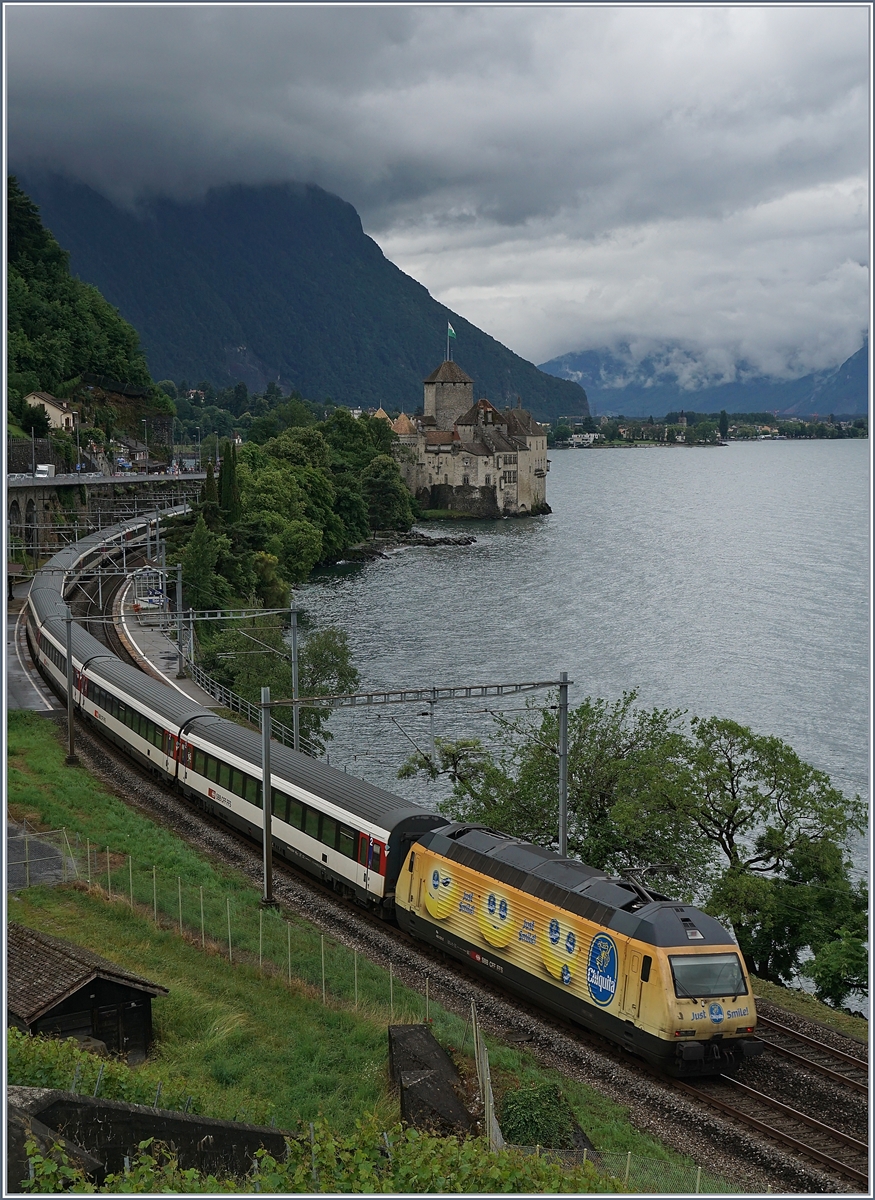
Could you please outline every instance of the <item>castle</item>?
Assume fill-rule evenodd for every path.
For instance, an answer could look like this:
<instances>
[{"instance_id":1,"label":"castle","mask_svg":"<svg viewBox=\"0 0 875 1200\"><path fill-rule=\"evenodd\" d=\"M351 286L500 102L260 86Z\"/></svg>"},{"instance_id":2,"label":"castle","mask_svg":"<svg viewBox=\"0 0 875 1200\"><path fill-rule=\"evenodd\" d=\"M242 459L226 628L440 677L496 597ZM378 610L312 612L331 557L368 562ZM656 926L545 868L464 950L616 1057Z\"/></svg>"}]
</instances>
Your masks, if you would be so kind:
<instances>
[{"instance_id":1,"label":"castle","mask_svg":"<svg viewBox=\"0 0 875 1200\"><path fill-rule=\"evenodd\" d=\"M403 413L391 424L400 441L395 451L403 478L423 509L445 509L488 519L514 515L537 515L551 511L546 501L547 447L545 431L522 406L499 411L487 398L474 401L473 382L452 359L446 361L424 380L423 415L412 418Z\"/></svg>"}]
</instances>

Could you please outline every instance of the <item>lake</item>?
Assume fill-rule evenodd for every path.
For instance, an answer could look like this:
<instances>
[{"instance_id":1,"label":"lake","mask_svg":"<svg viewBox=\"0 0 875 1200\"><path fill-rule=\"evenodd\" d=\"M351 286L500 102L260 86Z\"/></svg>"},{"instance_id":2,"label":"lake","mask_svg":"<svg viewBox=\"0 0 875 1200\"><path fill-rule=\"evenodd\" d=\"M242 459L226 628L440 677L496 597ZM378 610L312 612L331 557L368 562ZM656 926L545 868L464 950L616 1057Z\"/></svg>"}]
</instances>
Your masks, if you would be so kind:
<instances>
[{"instance_id":1,"label":"lake","mask_svg":"<svg viewBox=\"0 0 875 1200\"><path fill-rule=\"evenodd\" d=\"M687 709L690 715L728 717L789 742L802 758L828 773L843 791L867 796L868 747L869 443L862 440L731 443L728 447L554 450L547 488L553 514L542 518L422 526L425 533L472 532L478 541L470 547L404 548L377 562L322 571L299 589L298 598L314 625L336 624L347 631L364 690L557 679L561 669L569 673L572 705L588 694L612 700L637 687L640 705ZM428 748L429 722L424 706L407 704L333 715L330 763L430 807L447 791L447 784L396 780L397 769L416 746ZM436 735L489 737L494 724L483 703L457 701L436 705ZM867 873L866 841L853 847L856 869ZM524 707L520 697L500 701L509 716Z\"/></svg>"}]
</instances>

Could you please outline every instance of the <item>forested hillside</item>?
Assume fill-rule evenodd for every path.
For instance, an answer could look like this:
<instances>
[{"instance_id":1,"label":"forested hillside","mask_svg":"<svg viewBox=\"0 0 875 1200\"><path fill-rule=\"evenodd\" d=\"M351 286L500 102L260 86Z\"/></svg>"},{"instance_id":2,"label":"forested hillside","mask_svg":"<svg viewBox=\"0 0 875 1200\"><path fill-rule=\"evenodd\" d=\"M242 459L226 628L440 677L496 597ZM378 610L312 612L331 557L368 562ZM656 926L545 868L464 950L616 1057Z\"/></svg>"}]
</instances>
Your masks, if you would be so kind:
<instances>
[{"instance_id":1,"label":"forested hillside","mask_svg":"<svg viewBox=\"0 0 875 1200\"><path fill-rule=\"evenodd\" d=\"M9 397L11 404L34 389L57 394L65 383L86 372L145 388L152 383L136 330L106 301L97 288L70 275L69 255L43 225L37 207L22 190L13 176L8 179L8 325Z\"/></svg>"},{"instance_id":2,"label":"forested hillside","mask_svg":"<svg viewBox=\"0 0 875 1200\"><path fill-rule=\"evenodd\" d=\"M213 190L203 200L186 203L154 198L135 213L121 210L85 185L56 178L26 180L51 230L70 251L73 271L98 287L139 331L154 378L208 380L219 388L242 381L259 393L270 380L313 401L415 410L422 402L422 379L444 360L448 320L457 334L453 356L475 382L476 395L485 395L500 406L521 396L523 405L542 418L588 414L585 392L578 384L547 375L432 298L426 289L387 260L377 244L364 234L356 209L338 197L310 185L231 186Z\"/></svg>"}]
</instances>

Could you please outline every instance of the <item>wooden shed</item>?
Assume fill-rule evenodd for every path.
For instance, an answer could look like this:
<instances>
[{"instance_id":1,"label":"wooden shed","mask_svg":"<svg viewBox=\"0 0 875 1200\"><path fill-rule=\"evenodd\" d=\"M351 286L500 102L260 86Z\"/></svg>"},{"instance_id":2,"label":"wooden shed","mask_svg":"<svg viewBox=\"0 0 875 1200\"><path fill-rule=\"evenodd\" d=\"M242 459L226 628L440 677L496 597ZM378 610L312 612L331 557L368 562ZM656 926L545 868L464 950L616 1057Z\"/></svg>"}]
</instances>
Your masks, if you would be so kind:
<instances>
[{"instance_id":1,"label":"wooden shed","mask_svg":"<svg viewBox=\"0 0 875 1200\"><path fill-rule=\"evenodd\" d=\"M135 1062L145 1058L152 1040L152 997L169 994L166 988L135 975L94 953L71 943L11 922L7 928L7 1001L8 1023L30 1033L61 1037L92 1038L104 1043L110 1053L120 1054Z\"/></svg>"}]
</instances>

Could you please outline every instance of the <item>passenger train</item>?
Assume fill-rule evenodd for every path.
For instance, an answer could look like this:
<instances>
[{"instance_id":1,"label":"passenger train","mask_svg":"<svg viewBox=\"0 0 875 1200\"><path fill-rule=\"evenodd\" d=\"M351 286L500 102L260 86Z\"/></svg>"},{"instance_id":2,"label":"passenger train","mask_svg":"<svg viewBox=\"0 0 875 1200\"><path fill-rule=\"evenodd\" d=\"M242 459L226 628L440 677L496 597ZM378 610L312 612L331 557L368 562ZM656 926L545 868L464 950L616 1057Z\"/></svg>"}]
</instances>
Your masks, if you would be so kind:
<instances>
[{"instance_id":1,"label":"passenger train","mask_svg":"<svg viewBox=\"0 0 875 1200\"><path fill-rule=\"evenodd\" d=\"M731 935L705 913L540 847L480 826L455 823L309 757L274 743L271 749L270 797L273 853L313 876L536 1005L596 1031L669 1073L682 1076L723 1073L764 1048L755 1035L756 1007L742 957ZM260 735L227 720L123 662L85 630L72 623L73 703L81 717L194 805L260 842L262 829L263 784ZM151 536L144 517L67 546L36 573L27 603L27 635L32 659L57 694L66 696L65 592L103 564Z\"/></svg>"}]
</instances>

